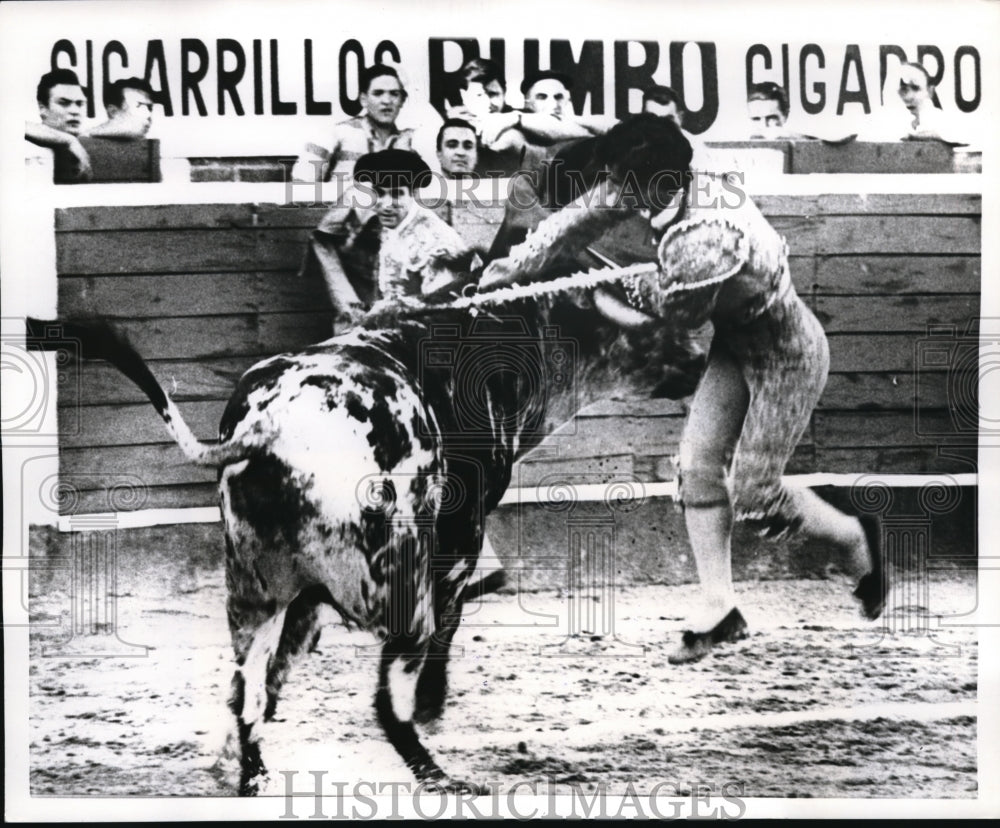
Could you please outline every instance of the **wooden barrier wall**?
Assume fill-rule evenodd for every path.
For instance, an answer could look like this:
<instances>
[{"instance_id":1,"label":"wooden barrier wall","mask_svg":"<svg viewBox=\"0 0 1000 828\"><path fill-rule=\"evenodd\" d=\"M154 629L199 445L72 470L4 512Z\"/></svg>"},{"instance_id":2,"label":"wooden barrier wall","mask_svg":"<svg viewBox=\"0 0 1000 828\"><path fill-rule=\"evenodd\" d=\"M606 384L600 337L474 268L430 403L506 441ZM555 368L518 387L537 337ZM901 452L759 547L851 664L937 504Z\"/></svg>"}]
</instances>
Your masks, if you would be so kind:
<instances>
[{"instance_id":1,"label":"wooden barrier wall","mask_svg":"<svg viewBox=\"0 0 1000 828\"><path fill-rule=\"evenodd\" d=\"M830 382L788 472L874 472L975 471L975 436L957 435L949 414L949 365L922 359L929 326L952 326L957 334L939 339L953 350L979 312L981 198L975 195L762 196L756 201L791 244L793 282L829 333L832 364ZM308 233L320 221L321 208L227 205L71 208L56 212L59 315L96 314L116 319L177 401L198 437L214 439L220 415L240 373L259 359L328 337L331 329L324 286L297 276ZM187 464L142 393L102 363L86 363L59 385L61 475L78 495L66 499L65 511L79 513L162 507L203 506L216 503L215 472ZM528 484L555 472L582 484L627 474L646 481L673 479L672 459L683 422L684 405L667 401L618 402L607 400L588 407L576 420L573 439L555 437L537 452L535 462L523 462L514 483ZM502 215L502 207L455 207L446 213L467 240L488 245ZM956 444L965 448L942 457L939 447Z\"/></svg>"}]
</instances>

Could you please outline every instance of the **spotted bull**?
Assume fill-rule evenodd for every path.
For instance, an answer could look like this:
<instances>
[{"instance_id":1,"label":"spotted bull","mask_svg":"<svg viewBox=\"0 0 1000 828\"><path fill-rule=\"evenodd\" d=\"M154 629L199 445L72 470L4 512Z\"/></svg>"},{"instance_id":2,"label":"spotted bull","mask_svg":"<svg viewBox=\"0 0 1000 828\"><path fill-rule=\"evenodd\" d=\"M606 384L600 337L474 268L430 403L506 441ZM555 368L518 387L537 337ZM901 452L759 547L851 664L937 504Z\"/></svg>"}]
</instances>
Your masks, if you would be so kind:
<instances>
[{"instance_id":1,"label":"spotted bull","mask_svg":"<svg viewBox=\"0 0 1000 828\"><path fill-rule=\"evenodd\" d=\"M484 588L473 579L484 536L484 520L507 490L515 460L585 401L577 392L582 378L595 393L606 394L601 375L620 388L630 376L649 392L649 365L669 363L651 358L650 341L628 342L583 304L568 300L549 308L527 303L502 320L450 312L381 329L376 322L295 353L260 361L242 376L222 416L218 444L199 442L140 356L108 326L63 322L63 332L79 341L83 356L108 360L144 390L189 461L217 468L226 546L227 614L236 660L230 703L236 717L241 754L241 794L257 793L265 773L257 724L274 716L281 686L293 659L318 637L317 614L321 603L331 605L346 623L374 633L381 642L375 708L385 735L420 781L445 789L465 787L446 776L422 744L413 723L430 722L444 710L448 652L467 596ZM36 344L53 323L28 320ZM561 330L587 331L585 337L562 336Z\"/></svg>"}]
</instances>

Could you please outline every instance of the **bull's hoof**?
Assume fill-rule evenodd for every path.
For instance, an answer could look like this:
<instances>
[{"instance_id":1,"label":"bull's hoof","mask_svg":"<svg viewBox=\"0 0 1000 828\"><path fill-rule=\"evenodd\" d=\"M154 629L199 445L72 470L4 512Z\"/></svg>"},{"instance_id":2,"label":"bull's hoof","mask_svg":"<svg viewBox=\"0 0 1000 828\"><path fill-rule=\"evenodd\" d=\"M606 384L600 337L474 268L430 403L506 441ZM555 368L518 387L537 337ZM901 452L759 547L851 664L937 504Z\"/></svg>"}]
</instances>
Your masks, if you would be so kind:
<instances>
[{"instance_id":1,"label":"bull's hoof","mask_svg":"<svg viewBox=\"0 0 1000 828\"><path fill-rule=\"evenodd\" d=\"M871 561L872 571L862 576L853 594L861 603L862 616L870 620L879 618L884 609L889 591L889 582L886 565L881 546L881 522L876 515L863 515L859 518L865 533Z\"/></svg>"},{"instance_id":2,"label":"bull's hoof","mask_svg":"<svg viewBox=\"0 0 1000 828\"><path fill-rule=\"evenodd\" d=\"M239 787L239 797L255 797L259 795L263 789L265 781L261 776L253 776L255 777L241 779Z\"/></svg>"},{"instance_id":3,"label":"bull's hoof","mask_svg":"<svg viewBox=\"0 0 1000 828\"><path fill-rule=\"evenodd\" d=\"M738 609L733 608L722 621L709 631L704 633L695 633L691 631L683 631L681 647L668 656L668 662L672 664L683 664L698 661L705 657L713 647L721 643L730 643L745 639L749 636L747 623Z\"/></svg>"}]
</instances>

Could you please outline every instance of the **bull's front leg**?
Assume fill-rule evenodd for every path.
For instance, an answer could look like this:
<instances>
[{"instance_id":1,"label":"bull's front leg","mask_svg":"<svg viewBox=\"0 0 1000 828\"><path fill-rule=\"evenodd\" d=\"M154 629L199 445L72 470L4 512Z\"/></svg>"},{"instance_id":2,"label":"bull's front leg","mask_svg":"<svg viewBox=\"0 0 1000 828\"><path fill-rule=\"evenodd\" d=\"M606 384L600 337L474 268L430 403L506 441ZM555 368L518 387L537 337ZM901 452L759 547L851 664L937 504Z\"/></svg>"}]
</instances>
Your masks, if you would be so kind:
<instances>
[{"instance_id":1,"label":"bull's front leg","mask_svg":"<svg viewBox=\"0 0 1000 828\"><path fill-rule=\"evenodd\" d=\"M426 790L451 793L470 792L478 795L484 791L475 784L451 779L441 768L421 742L413 723L415 689L424 656L409 652L409 642L390 640L384 645L380 661L378 684L375 701L376 714L388 740Z\"/></svg>"},{"instance_id":2,"label":"bull's front leg","mask_svg":"<svg viewBox=\"0 0 1000 828\"><path fill-rule=\"evenodd\" d=\"M480 509L463 509L457 519L441 519L437 527L437 550L432 561L434 581L435 629L427 647L427 655L416 686L416 705L414 717L417 722L423 724L436 720L442 715L448 690L447 673L452 642L462 618L463 607L466 601L492 592L504 585L507 577L501 568L481 577L477 567L483 553L492 564L498 562L484 530L480 503Z\"/></svg>"}]
</instances>

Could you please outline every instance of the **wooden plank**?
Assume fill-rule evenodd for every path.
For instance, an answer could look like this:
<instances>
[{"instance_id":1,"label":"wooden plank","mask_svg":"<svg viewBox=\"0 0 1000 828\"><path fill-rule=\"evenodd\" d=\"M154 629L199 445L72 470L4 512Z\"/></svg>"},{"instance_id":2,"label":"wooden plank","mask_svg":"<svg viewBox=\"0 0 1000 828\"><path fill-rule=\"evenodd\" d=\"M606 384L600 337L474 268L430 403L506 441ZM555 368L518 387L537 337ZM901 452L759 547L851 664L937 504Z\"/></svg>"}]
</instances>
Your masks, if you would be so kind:
<instances>
[{"instance_id":1,"label":"wooden plank","mask_svg":"<svg viewBox=\"0 0 1000 828\"><path fill-rule=\"evenodd\" d=\"M829 194L804 196L796 195L765 195L753 196L754 201L766 217L789 216L845 215L980 215L982 211L982 197L978 194L935 194Z\"/></svg>"},{"instance_id":2,"label":"wooden plank","mask_svg":"<svg viewBox=\"0 0 1000 828\"><path fill-rule=\"evenodd\" d=\"M262 357L299 349L331 337L332 324L329 313L279 313L275 314L249 314L229 316L151 319L147 320L122 320L115 325L125 333L138 352L148 359L171 359L252 356Z\"/></svg>"},{"instance_id":3,"label":"wooden plank","mask_svg":"<svg viewBox=\"0 0 1000 828\"><path fill-rule=\"evenodd\" d=\"M149 230L134 229L93 233L64 233L57 236L57 272L61 275L168 273L251 271L298 269L303 259L309 234L306 229L273 229Z\"/></svg>"},{"instance_id":4,"label":"wooden plank","mask_svg":"<svg viewBox=\"0 0 1000 828\"><path fill-rule=\"evenodd\" d=\"M936 446L903 447L830 448L816 446L816 463L818 471L832 473L856 473L915 474L939 472L954 474L976 472L975 465L956 457L939 455Z\"/></svg>"},{"instance_id":5,"label":"wooden plank","mask_svg":"<svg viewBox=\"0 0 1000 828\"><path fill-rule=\"evenodd\" d=\"M121 140L110 138L80 136L79 140L89 159L91 170L88 183L134 182L141 183L156 183L161 181L160 160L160 139L135 138L131 140Z\"/></svg>"},{"instance_id":6,"label":"wooden plank","mask_svg":"<svg viewBox=\"0 0 1000 828\"><path fill-rule=\"evenodd\" d=\"M676 401L668 399L604 399L587 405L577 413L576 418L629 416L636 417L668 417L685 416L687 412L687 407L684 401Z\"/></svg>"},{"instance_id":7,"label":"wooden plank","mask_svg":"<svg viewBox=\"0 0 1000 828\"><path fill-rule=\"evenodd\" d=\"M981 221L979 216L920 216L877 215L867 216L776 217L770 221L777 231L786 237L792 254L799 255L894 253L907 254L979 254L981 246Z\"/></svg>"},{"instance_id":8,"label":"wooden plank","mask_svg":"<svg viewBox=\"0 0 1000 828\"><path fill-rule=\"evenodd\" d=\"M452 225L466 244L485 250L489 249L503 220L505 210L502 205L473 204L468 201L454 207L452 214Z\"/></svg>"},{"instance_id":9,"label":"wooden plank","mask_svg":"<svg viewBox=\"0 0 1000 828\"><path fill-rule=\"evenodd\" d=\"M58 279L58 296L60 312L63 316L96 315L111 318L122 316L141 318L172 316L203 316L213 314L259 313L329 309L329 301L325 286L319 278L298 277L294 270L265 272L168 274L138 276L128 275L100 276L64 276Z\"/></svg>"},{"instance_id":10,"label":"wooden plank","mask_svg":"<svg viewBox=\"0 0 1000 828\"><path fill-rule=\"evenodd\" d=\"M122 207L105 206L64 208L56 211L55 226L57 233L155 229L170 230L203 229L233 229L301 228L311 230L316 228L328 210L334 206L337 193L335 186L327 183L323 189L323 206L312 206L313 189L297 185L293 190L293 195L298 201L286 203L192 204ZM445 221L449 221L451 208L449 203L431 194L424 204Z\"/></svg>"},{"instance_id":11,"label":"wooden plank","mask_svg":"<svg viewBox=\"0 0 1000 828\"><path fill-rule=\"evenodd\" d=\"M678 456L676 450L671 453L653 453L635 454L633 462L636 478L644 482L667 481L677 480L678 471ZM788 462L785 474L799 474L812 473L818 470L816 467L814 446L804 443L797 446Z\"/></svg>"},{"instance_id":12,"label":"wooden plank","mask_svg":"<svg viewBox=\"0 0 1000 828\"><path fill-rule=\"evenodd\" d=\"M825 448L886 447L909 447L925 445L936 446L946 444L955 432L949 411L933 410L921 410L918 418L913 410L900 412L817 411L814 416L814 434L817 447Z\"/></svg>"},{"instance_id":13,"label":"wooden plank","mask_svg":"<svg viewBox=\"0 0 1000 828\"><path fill-rule=\"evenodd\" d=\"M532 460L530 454L517 463L512 472L511 487L528 487L552 485L557 482L575 485L610 482L615 479L634 479L633 458L631 454L604 455L597 457L569 457L541 460Z\"/></svg>"},{"instance_id":14,"label":"wooden plank","mask_svg":"<svg viewBox=\"0 0 1000 828\"><path fill-rule=\"evenodd\" d=\"M453 206L452 213L452 223L457 229L460 225L485 224L494 228L494 232L502 223L505 213L505 206L506 190L502 194L504 201L493 203L485 203L481 201L460 201Z\"/></svg>"},{"instance_id":15,"label":"wooden plank","mask_svg":"<svg viewBox=\"0 0 1000 828\"><path fill-rule=\"evenodd\" d=\"M242 203L238 204L184 204L126 207L99 206L67 208L56 210L55 227L57 233L117 230L159 229L214 229L286 227L315 228L327 211L327 207L311 207L306 204L283 205Z\"/></svg>"},{"instance_id":16,"label":"wooden plank","mask_svg":"<svg viewBox=\"0 0 1000 828\"><path fill-rule=\"evenodd\" d=\"M178 447L173 442L155 445L121 446L94 448L66 449L60 452L60 474L77 478L81 490L100 488L106 484L106 479L125 473L138 477L146 486L203 483L215 483L217 474L215 470L194 465L186 459Z\"/></svg>"},{"instance_id":17,"label":"wooden plank","mask_svg":"<svg viewBox=\"0 0 1000 828\"><path fill-rule=\"evenodd\" d=\"M586 417L569 422L546 437L544 445L559 445L560 455L578 457L605 454L616 454L624 452L639 453L656 444L674 444L679 440L684 421L683 416L642 417L622 416L608 417Z\"/></svg>"},{"instance_id":18,"label":"wooden plank","mask_svg":"<svg viewBox=\"0 0 1000 828\"><path fill-rule=\"evenodd\" d=\"M802 256L793 254L789 256L789 268L793 284L797 292L807 301L810 293L813 291L815 283L815 272L817 257L813 255Z\"/></svg>"},{"instance_id":19,"label":"wooden plank","mask_svg":"<svg viewBox=\"0 0 1000 828\"><path fill-rule=\"evenodd\" d=\"M227 400L231 395L240 376L259 360L259 355L210 360L182 360L148 361L151 371L175 401L206 400ZM148 398L136 385L125 380L118 370L101 361L84 361L79 364L79 370L66 375L70 378L58 386L58 406L70 408L83 404L146 403Z\"/></svg>"},{"instance_id":20,"label":"wooden plank","mask_svg":"<svg viewBox=\"0 0 1000 828\"><path fill-rule=\"evenodd\" d=\"M72 508L67 507L61 514L79 514L134 511L140 509L188 508L218 506L219 500L218 486L214 484L202 484L149 487L143 491L141 499L131 500L122 499L106 488L79 492L72 504Z\"/></svg>"},{"instance_id":21,"label":"wooden plank","mask_svg":"<svg viewBox=\"0 0 1000 828\"><path fill-rule=\"evenodd\" d=\"M876 294L979 293L981 289L981 259L979 255L950 256L916 256L894 255L842 256L816 256L814 275L811 285L806 281L804 273L797 272L794 258L791 263L791 271L796 288L801 291L808 289L825 294Z\"/></svg>"},{"instance_id":22,"label":"wooden plank","mask_svg":"<svg viewBox=\"0 0 1000 828\"><path fill-rule=\"evenodd\" d=\"M312 207L307 200L286 205L271 204L192 204L125 207L79 207L56 210L56 232L140 229L201 229L290 227L315 228L327 211L327 207ZM759 195L752 197L766 217L793 216L881 214L932 215L981 214L981 196L977 194L889 194ZM503 218L506 190L498 190L499 201L492 203L492 199L460 200L450 207L454 222L483 222L498 226ZM295 195L312 194L307 190L295 189ZM447 214L443 206L437 212Z\"/></svg>"},{"instance_id":23,"label":"wooden plank","mask_svg":"<svg viewBox=\"0 0 1000 828\"><path fill-rule=\"evenodd\" d=\"M626 453L638 455L669 455L677 452L682 432L686 421L686 417L642 417L618 416L585 418L576 420L559 429L545 439L543 446L552 449L557 447L560 458L598 457ZM811 445L812 433L808 428L801 441L801 445Z\"/></svg>"},{"instance_id":24,"label":"wooden plank","mask_svg":"<svg viewBox=\"0 0 1000 828\"><path fill-rule=\"evenodd\" d=\"M921 337L915 334L850 334L842 333L829 335L830 355L830 370L837 373L852 372L860 373L871 372L913 372L916 361L915 353ZM935 367L921 370L940 371L946 369Z\"/></svg>"},{"instance_id":25,"label":"wooden plank","mask_svg":"<svg viewBox=\"0 0 1000 828\"><path fill-rule=\"evenodd\" d=\"M678 417L682 423L687 411L684 403L667 400L638 400L634 401L607 401L595 404L578 414L576 424L568 427L549 442L575 454L586 448L574 446L578 440L592 440L597 433L602 440L615 436L620 419L629 423L631 446L641 439L636 433L653 435L662 442L662 434L677 434ZM66 447L163 442L165 433L159 417L138 390L129 404L62 406L64 421L73 432L65 435ZM832 374L818 408L833 411L900 411L912 415L916 388L915 377L912 373L882 374ZM197 435L203 439L214 439L218 422L227 400L228 396L206 401L181 403L181 411ZM948 373L922 375L920 386L920 404L923 409L945 409L949 404ZM90 403L90 389L83 396ZM640 444L636 451L645 451Z\"/></svg>"},{"instance_id":26,"label":"wooden plank","mask_svg":"<svg viewBox=\"0 0 1000 828\"><path fill-rule=\"evenodd\" d=\"M891 372L887 373L835 373L830 375L817 409L868 411L887 410L914 411L915 395L919 392L919 405L923 408L947 408L951 397L948 388L949 375L945 372L920 374L919 378L912 372Z\"/></svg>"},{"instance_id":27,"label":"wooden plank","mask_svg":"<svg viewBox=\"0 0 1000 828\"><path fill-rule=\"evenodd\" d=\"M771 194L753 195L754 202L766 217L793 216L860 215L980 215L982 210L982 197L978 194L952 193L917 194L907 193L869 194L776 195ZM453 205L454 222L481 222L499 226L503 218L506 192L502 192L500 201L479 197L476 201L462 200Z\"/></svg>"},{"instance_id":28,"label":"wooden plank","mask_svg":"<svg viewBox=\"0 0 1000 828\"><path fill-rule=\"evenodd\" d=\"M840 144L832 144L823 141L801 140L791 144L791 173L796 174L825 173L895 173L900 174L941 173L945 174L954 172L954 157L950 146L938 141L898 142L874 142L856 141Z\"/></svg>"},{"instance_id":29,"label":"wooden plank","mask_svg":"<svg viewBox=\"0 0 1000 828\"><path fill-rule=\"evenodd\" d=\"M916 373L910 371L878 373L831 373L818 408L836 410L861 410L865 411L884 410L913 411L915 394L919 392L919 403L922 408L947 408L951 399L948 388L949 376L947 372L921 373L919 386ZM662 399L605 400L588 405L576 415L578 422L591 418L630 417L686 417L690 402L689 398L677 401Z\"/></svg>"},{"instance_id":30,"label":"wooden plank","mask_svg":"<svg viewBox=\"0 0 1000 828\"><path fill-rule=\"evenodd\" d=\"M163 421L150 403L118 405L86 405L70 409L60 408L60 447L73 448L163 443L170 439ZM184 419L197 437L202 440L213 441L217 439L219 422L226 405L224 400L182 403L179 407Z\"/></svg>"},{"instance_id":31,"label":"wooden plank","mask_svg":"<svg viewBox=\"0 0 1000 828\"><path fill-rule=\"evenodd\" d=\"M868 296L815 296L812 306L814 312L828 333L847 332L901 332L926 333L929 325L954 325L964 331L971 321L978 320L980 315L980 294L965 294L921 296L904 294L874 297Z\"/></svg>"}]
</instances>

